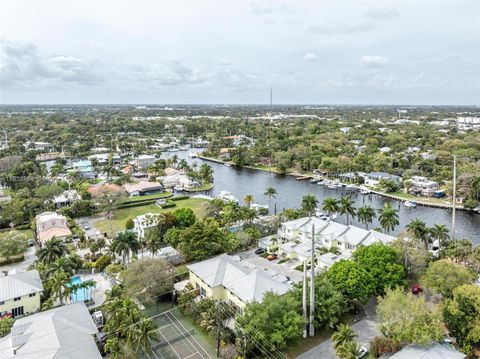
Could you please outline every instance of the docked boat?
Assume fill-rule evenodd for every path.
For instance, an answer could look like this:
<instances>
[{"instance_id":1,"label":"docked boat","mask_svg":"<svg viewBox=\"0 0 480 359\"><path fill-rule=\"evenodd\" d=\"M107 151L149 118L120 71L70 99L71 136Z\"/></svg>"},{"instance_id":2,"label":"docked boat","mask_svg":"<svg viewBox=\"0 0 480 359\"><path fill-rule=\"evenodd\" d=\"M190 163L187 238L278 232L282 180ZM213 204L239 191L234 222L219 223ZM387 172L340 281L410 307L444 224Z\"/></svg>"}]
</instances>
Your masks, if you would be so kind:
<instances>
[{"instance_id":1,"label":"docked boat","mask_svg":"<svg viewBox=\"0 0 480 359\"><path fill-rule=\"evenodd\" d=\"M178 148L171 148L166 151L171 152L177 152L181 150Z\"/></svg>"},{"instance_id":2,"label":"docked boat","mask_svg":"<svg viewBox=\"0 0 480 359\"><path fill-rule=\"evenodd\" d=\"M237 203L239 202L237 198L235 198L229 191L221 190L217 196L218 199L220 199L225 202L230 202L232 201Z\"/></svg>"},{"instance_id":3,"label":"docked boat","mask_svg":"<svg viewBox=\"0 0 480 359\"><path fill-rule=\"evenodd\" d=\"M176 186L175 185L174 190L177 192L183 192L184 189L182 188L184 187Z\"/></svg>"},{"instance_id":4,"label":"docked boat","mask_svg":"<svg viewBox=\"0 0 480 359\"><path fill-rule=\"evenodd\" d=\"M342 187L342 184L339 182L331 182L326 186L330 189L337 189Z\"/></svg>"},{"instance_id":5,"label":"docked boat","mask_svg":"<svg viewBox=\"0 0 480 359\"><path fill-rule=\"evenodd\" d=\"M417 206L417 203L414 201L408 201L408 200L404 202L404 206L406 207L413 208Z\"/></svg>"},{"instance_id":6,"label":"docked boat","mask_svg":"<svg viewBox=\"0 0 480 359\"><path fill-rule=\"evenodd\" d=\"M198 158L198 154L196 153L192 152L188 154L188 157L191 158Z\"/></svg>"},{"instance_id":7,"label":"docked boat","mask_svg":"<svg viewBox=\"0 0 480 359\"><path fill-rule=\"evenodd\" d=\"M368 195L372 193L371 190L364 188L362 188L360 192L362 195Z\"/></svg>"},{"instance_id":8,"label":"docked boat","mask_svg":"<svg viewBox=\"0 0 480 359\"><path fill-rule=\"evenodd\" d=\"M233 166L229 163L224 163L224 166L229 167Z\"/></svg>"},{"instance_id":9,"label":"docked boat","mask_svg":"<svg viewBox=\"0 0 480 359\"><path fill-rule=\"evenodd\" d=\"M317 178L313 177L315 178L310 179L310 182L314 184L319 182L319 180L321 179Z\"/></svg>"},{"instance_id":10,"label":"docked boat","mask_svg":"<svg viewBox=\"0 0 480 359\"><path fill-rule=\"evenodd\" d=\"M252 203L250 206L251 209L255 209L257 211L261 209L264 209L269 210L268 205L263 205L256 203Z\"/></svg>"}]
</instances>

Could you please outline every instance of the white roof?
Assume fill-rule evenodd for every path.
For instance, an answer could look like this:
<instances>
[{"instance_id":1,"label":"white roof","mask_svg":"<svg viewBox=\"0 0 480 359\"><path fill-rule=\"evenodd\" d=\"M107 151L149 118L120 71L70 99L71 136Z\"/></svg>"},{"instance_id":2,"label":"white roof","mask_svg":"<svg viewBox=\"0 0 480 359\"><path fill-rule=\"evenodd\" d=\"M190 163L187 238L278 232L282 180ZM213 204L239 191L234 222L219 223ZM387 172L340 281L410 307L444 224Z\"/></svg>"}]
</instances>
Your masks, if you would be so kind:
<instances>
[{"instance_id":1,"label":"white roof","mask_svg":"<svg viewBox=\"0 0 480 359\"><path fill-rule=\"evenodd\" d=\"M405 347L401 350L390 357L390 359L462 359L466 357L466 355L448 346L437 343L432 346L428 347L424 347L411 345Z\"/></svg>"},{"instance_id":2,"label":"white roof","mask_svg":"<svg viewBox=\"0 0 480 359\"><path fill-rule=\"evenodd\" d=\"M36 220L37 224L42 222L46 222L52 219L62 220L66 220L66 217L65 217L54 212L44 212L40 214L39 214L36 216Z\"/></svg>"},{"instance_id":3,"label":"white roof","mask_svg":"<svg viewBox=\"0 0 480 359\"><path fill-rule=\"evenodd\" d=\"M339 254L339 255L329 252L318 257L317 260L322 263L329 267L331 266L335 263L343 259L348 259L351 257L351 253L346 252L348 253Z\"/></svg>"},{"instance_id":4,"label":"white roof","mask_svg":"<svg viewBox=\"0 0 480 359\"><path fill-rule=\"evenodd\" d=\"M234 294L244 302L261 301L266 292L271 291L280 295L285 293L291 289L291 285L278 281L264 271L259 269L251 269L234 260L233 257L224 254L198 263L187 266L188 269L200 278L211 287L215 287L221 285Z\"/></svg>"},{"instance_id":5,"label":"white roof","mask_svg":"<svg viewBox=\"0 0 480 359\"><path fill-rule=\"evenodd\" d=\"M0 340L0 357L6 359L10 358L17 359L86 359L102 359L93 337L98 331L91 317L87 308L83 302L78 302L45 311L16 320L10 334ZM17 355L12 355L15 348Z\"/></svg>"},{"instance_id":6,"label":"white roof","mask_svg":"<svg viewBox=\"0 0 480 359\"><path fill-rule=\"evenodd\" d=\"M17 297L21 297L30 294L41 292L43 291L43 286L39 274L37 270L33 270L0 277L0 301L10 300Z\"/></svg>"},{"instance_id":7,"label":"white roof","mask_svg":"<svg viewBox=\"0 0 480 359\"><path fill-rule=\"evenodd\" d=\"M57 196L54 197L53 200L54 203L63 203L69 201L75 201L81 199L80 195L78 194L76 190L67 190Z\"/></svg>"}]
</instances>

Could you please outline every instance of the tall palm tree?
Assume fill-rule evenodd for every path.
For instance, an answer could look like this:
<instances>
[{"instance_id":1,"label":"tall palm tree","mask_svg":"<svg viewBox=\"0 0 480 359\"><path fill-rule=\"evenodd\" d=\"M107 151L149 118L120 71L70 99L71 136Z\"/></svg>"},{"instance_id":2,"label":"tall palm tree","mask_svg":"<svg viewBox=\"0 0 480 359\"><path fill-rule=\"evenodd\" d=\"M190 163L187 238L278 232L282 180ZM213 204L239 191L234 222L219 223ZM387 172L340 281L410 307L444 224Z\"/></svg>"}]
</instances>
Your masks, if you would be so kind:
<instances>
[{"instance_id":1,"label":"tall palm tree","mask_svg":"<svg viewBox=\"0 0 480 359\"><path fill-rule=\"evenodd\" d=\"M431 237L435 240L438 240L441 245L443 245L445 241L448 241L449 237L449 231L447 227L445 225L441 224L433 224L435 225L429 229Z\"/></svg>"},{"instance_id":2,"label":"tall palm tree","mask_svg":"<svg viewBox=\"0 0 480 359\"><path fill-rule=\"evenodd\" d=\"M250 208L251 204L253 203L254 199L253 195L249 194L247 194L244 198L244 202L247 207Z\"/></svg>"},{"instance_id":3,"label":"tall palm tree","mask_svg":"<svg viewBox=\"0 0 480 359\"><path fill-rule=\"evenodd\" d=\"M276 189L272 187L268 187L265 192L264 195L268 197L268 205L270 209L271 197L276 198L277 192L277 190Z\"/></svg>"},{"instance_id":4,"label":"tall palm tree","mask_svg":"<svg viewBox=\"0 0 480 359\"><path fill-rule=\"evenodd\" d=\"M129 262L131 253L138 253L139 245L138 241L134 232L128 231L118 233L112 242L112 250L117 254L121 256L123 264L125 265Z\"/></svg>"},{"instance_id":5,"label":"tall palm tree","mask_svg":"<svg viewBox=\"0 0 480 359\"><path fill-rule=\"evenodd\" d=\"M407 226L407 229L409 234L415 239L422 241L428 249L428 244L430 243L430 239L431 239L429 235L430 233L428 228L424 222L418 218L414 218Z\"/></svg>"},{"instance_id":6,"label":"tall palm tree","mask_svg":"<svg viewBox=\"0 0 480 359\"><path fill-rule=\"evenodd\" d=\"M130 343L138 353L142 349L149 354L152 352L151 341L156 339L157 335L156 331L157 327L151 319L147 318L142 318L139 322L134 325L132 329L132 333L130 335Z\"/></svg>"},{"instance_id":7,"label":"tall palm tree","mask_svg":"<svg viewBox=\"0 0 480 359\"><path fill-rule=\"evenodd\" d=\"M147 233L145 245L146 243L146 247L150 252L153 259L155 257L155 253L161 248L163 244L163 240L160 236L156 231L150 231Z\"/></svg>"},{"instance_id":8,"label":"tall palm tree","mask_svg":"<svg viewBox=\"0 0 480 359\"><path fill-rule=\"evenodd\" d=\"M75 273L76 265L71 259L70 257L66 256L65 257L57 258L55 261L48 265L48 266L45 270L45 274L47 278L49 278L59 272L67 273L70 277L71 276Z\"/></svg>"},{"instance_id":9,"label":"tall palm tree","mask_svg":"<svg viewBox=\"0 0 480 359\"><path fill-rule=\"evenodd\" d=\"M49 279L47 283L50 289L51 300L59 300L63 306L65 299L69 299L71 292L70 281L70 277L67 273L63 272L57 272Z\"/></svg>"},{"instance_id":10,"label":"tall palm tree","mask_svg":"<svg viewBox=\"0 0 480 359\"><path fill-rule=\"evenodd\" d=\"M310 217L312 217L313 213L317 207L318 203L318 200L315 195L311 194L310 194L303 196L301 206L303 211Z\"/></svg>"},{"instance_id":11,"label":"tall palm tree","mask_svg":"<svg viewBox=\"0 0 480 359\"><path fill-rule=\"evenodd\" d=\"M388 233L389 233L394 230L394 229L398 224L399 226L399 217L396 210L388 203L385 203L383 207L379 210L379 216L380 226Z\"/></svg>"},{"instance_id":12,"label":"tall palm tree","mask_svg":"<svg viewBox=\"0 0 480 359\"><path fill-rule=\"evenodd\" d=\"M323 211L324 211L330 216L337 212L338 212L339 208L338 200L332 197L328 197L323 200L322 207Z\"/></svg>"},{"instance_id":13,"label":"tall palm tree","mask_svg":"<svg viewBox=\"0 0 480 359\"><path fill-rule=\"evenodd\" d=\"M341 214L346 216L347 227L350 223L349 222L349 218L351 215L352 219L353 219L356 213L356 209L353 205L353 200L348 196L342 196L339 202L338 212Z\"/></svg>"},{"instance_id":14,"label":"tall palm tree","mask_svg":"<svg viewBox=\"0 0 480 359\"><path fill-rule=\"evenodd\" d=\"M365 226L368 231L368 225L374 220L372 219L376 217L376 213L375 211L370 205L366 205L359 208L357 212L357 217L360 222L365 225Z\"/></svg>"},{"instance_id":15,"label":"tall palm tree","mask_svg":"<svg viewBox=\"0 0 480 359\"><path fill-rule=\"evenodd\" d=\"M58 238L52 238L46 242L44 246L37 252L37 256L40 261L46 264L53 263L57 259L63 257L67 253L67 249L64 242Z\"/></svg>"},{"instance_id":16,"label":"tall palm tree","mask_svg":"<svg viewBox=\"0 0 480 359\"><path fill-rule=\"evenodd\" d=\"M339 325L336 332L332 334L332 339L334 346L336 350L342 345L345 343L351 342L355 339L357 335L356 334L350 326L345 324L339 324Z\"/></svg>"}]
</instances>

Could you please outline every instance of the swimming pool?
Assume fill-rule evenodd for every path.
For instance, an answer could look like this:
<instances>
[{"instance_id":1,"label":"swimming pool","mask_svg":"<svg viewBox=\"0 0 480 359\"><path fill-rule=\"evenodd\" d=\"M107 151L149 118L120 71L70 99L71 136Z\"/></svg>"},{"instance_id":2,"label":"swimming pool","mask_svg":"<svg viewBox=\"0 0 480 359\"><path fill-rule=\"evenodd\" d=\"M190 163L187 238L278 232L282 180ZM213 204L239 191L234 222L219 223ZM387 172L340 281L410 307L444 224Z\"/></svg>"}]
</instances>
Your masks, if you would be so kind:
<instances>
[{"instance_id":1,"label":"swimming pool","mask_svg":"<svg viewBox=\"0 0 480 359\"><path fill-rule=\"evenodd\" d=\"M71 297L71 301L74 302L79 302L89 300L91 299L91 289L87 288L80 288L72 292ZM80 276L73 276L71 279L71 285L77 285L82 283L83 282Z\"/></svg>"}]
</instances>

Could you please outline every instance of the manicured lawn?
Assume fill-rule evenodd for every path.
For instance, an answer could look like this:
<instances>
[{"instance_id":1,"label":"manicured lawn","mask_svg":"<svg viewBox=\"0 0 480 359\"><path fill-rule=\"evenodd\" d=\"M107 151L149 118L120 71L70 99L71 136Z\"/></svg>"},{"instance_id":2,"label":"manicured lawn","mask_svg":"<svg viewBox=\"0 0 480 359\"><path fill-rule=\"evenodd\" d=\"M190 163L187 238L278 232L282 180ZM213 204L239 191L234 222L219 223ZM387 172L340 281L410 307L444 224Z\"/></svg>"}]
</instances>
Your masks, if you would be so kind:
<instances>
[{"instance_id":1,"label":"manicured lawn","mask_svg":"<svg viewBox=\"0 0 480 359\"><path fill-rule=\"evenodd\" d=\"M30 229L24 229L20 230L16 230L19 232L24 234L27 238L28 239L32 238L33 240L33 231ZM0 239L4 237L9 231L10 230L0 231Z\"/></svg>"},{"instance_id":2,"label":"manicured lawn","mask_svg":"<svg viewBox=\"0 0 480 359\"><path fill-rule=\"evenodd\" d=\"M184 190L187 192L192 192L207 191L212 189L213 188L213 184L207 183L208 184L204 184L188 189Z\"/></svg>"},{"instance_id":3,"label":"manicured lawn","mask_svg":"<svg viewBox=\"0 0 480 359\"><path fill-rule=\"evenodd\" d=\"M125 223L128 218L135 218L136 216L151 212L152 213L160 213L171 212L180 208L191 208L197 217L201 218L205 216L207 206L209 202L208 200L196 198L190 198L173 202L177 205L171 208L163 209L154 204L115 210L112 220L113 229L116 231L125 231ZM95 222L95 227L101 232L110 232L110 220L106 219L101 219Z\"/></svg>"},{"instance_id":4,"label":"manicured lawn","mask_svg":"<svg viewBox=\"0 0 480 359\"><path fill-rule=\"evenodd\" d=\"M133 202L141 201L151 199L163 198L172 196L172 193L170 192L162 192L164 193L159 193L150 195L142 196L130 197L126 202L130 203Z\"/></svg>"},{"instance_id":5,"label":"manicured lawn","mask_svg":"<svg viewBox=\"0 0 480 359\"><path fill-rule=\"evenodd\" d=\"M407 200L412 200L412 201L428 203L445 205L445 203L449 199L445 197L443 198L435 198L423 197L419 197L409 194L402 192L393 192L387 194L395 196Z\"/></svg>"}]
</instances>

